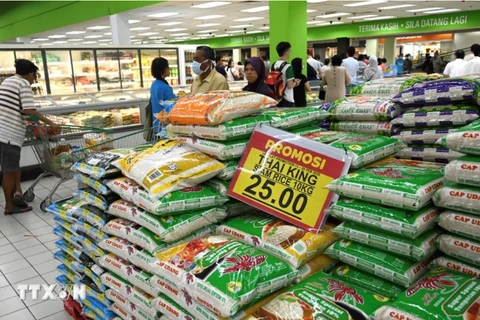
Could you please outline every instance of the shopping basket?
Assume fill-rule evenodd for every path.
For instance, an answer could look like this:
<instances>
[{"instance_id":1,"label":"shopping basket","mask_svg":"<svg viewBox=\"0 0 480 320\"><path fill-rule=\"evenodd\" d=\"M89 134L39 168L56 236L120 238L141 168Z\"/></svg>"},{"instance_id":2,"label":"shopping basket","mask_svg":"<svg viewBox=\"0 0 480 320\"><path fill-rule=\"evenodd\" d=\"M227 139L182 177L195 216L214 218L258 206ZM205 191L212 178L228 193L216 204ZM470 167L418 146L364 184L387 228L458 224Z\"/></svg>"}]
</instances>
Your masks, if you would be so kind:
<instances>
[{"instance_id":1,"label":"shopping basket","mask_svg":"<svg viewBox=\"0 0 480 320\"><path fill-rule=\"evenodd\" d=\"M26 136L26 140L31 142L32 148L40 166L43 171L26 191L23 196L25 201L29 202L33 201L35 197L34 188L44 177L52 175L60 179L53 187L40 206L41 210L45 212L47 207L52 203L52 198L59 186L66 181L72 178L74 174L70 169L75 160L74 155L74 151L88 147L94 148L96 144L102 144L102 148L108 148L108 141L111 141L113 137L113 131L106 129L102 129L78 126L70 126L64 125L60 126L60 134L54 135L51 128L35 124L27 126Z\"/></svg>"}]
</instances>

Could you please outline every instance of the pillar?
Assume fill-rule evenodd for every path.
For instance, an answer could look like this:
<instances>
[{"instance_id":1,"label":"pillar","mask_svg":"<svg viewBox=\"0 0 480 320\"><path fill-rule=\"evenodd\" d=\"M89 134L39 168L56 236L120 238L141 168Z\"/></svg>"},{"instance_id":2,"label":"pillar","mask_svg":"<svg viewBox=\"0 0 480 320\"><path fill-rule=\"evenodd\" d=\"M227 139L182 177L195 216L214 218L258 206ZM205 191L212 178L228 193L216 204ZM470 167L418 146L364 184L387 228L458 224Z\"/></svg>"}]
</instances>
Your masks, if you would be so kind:
<instances>
[{"instance_id":1,"label":"pillar","mask_svg":"<svg viewBox=\"0 0 480 320\"><path fill-rule=\"evenodd\" d=\"M387 60L387 65L390 65L395 62L396 56L396 38L394 37L385 37L384 40L384 56Z\"/></svg>"},{"instance_id":2,"label":"pillar","mask_svg":"<svg viewBox=\"0 0 480 320\"><path fill-rule=\"evenodd\" d=\"M338 54L342 56L343 55L347 56L347 50L350 45L350 38L337 38L337 54Z\"/></svg>"},{"instance_id":3,"label":"pillar","mask_svg":"<svg viewBox=\"0 0 480 320\"><path fill-rule=\"evenodd\" d=\"M110 17L110 22L112 35L112 39L113 45L131 45L130 36L130 32L128 20L128 16L125 14L115 14Z\"/></svg>"},{"instance_id":4,"label":"pillar","mask_svg":"<svg viewBox=\"0 0 480 320\"><path fill-rule=\"evenodd\" d=\"M231 51L233 51L232 55L232 59L235 63L236 64L238 63L236 62L242 61L241 53L241 49L234 49Z\"/></svg>"},{"instance_id":5,"label":"pillar","mask_svg":"<svg viewBox=\"0 0 480 320\"><path fill-rule=\"evenodd\" d=\"M307 3L305 0L291 1L269 1L269 6L270 10L269 15L270 29L269 33L270 39L270 60L272 64L278 59L278 55L276 51L277 44L282 41L286 41L290 43L292 47L292 51L290 56L290 60L297 57L302 58L306 65L307 35Z\"/></svg>"},{"instance_id":6,"label":"pillar","mask_svg":"<svg viewBox=\"0 0 480 320\"><path fill-rule=\"evenodd\" d=\"M15 39L17 43L30 44L32 42L32 38L28 37L19 37Z\"/></svg>"},{"instance_id":7,"label":"pillar","mask_svg":"<svg viewBox=\"0 0 480 320\"><path fill-rule=\"evenodd\" d=\"M366 52L367 56L371 56L373 55L378 57L378 39L367 39L366 42Z\"/></svg>"}]
</instances>

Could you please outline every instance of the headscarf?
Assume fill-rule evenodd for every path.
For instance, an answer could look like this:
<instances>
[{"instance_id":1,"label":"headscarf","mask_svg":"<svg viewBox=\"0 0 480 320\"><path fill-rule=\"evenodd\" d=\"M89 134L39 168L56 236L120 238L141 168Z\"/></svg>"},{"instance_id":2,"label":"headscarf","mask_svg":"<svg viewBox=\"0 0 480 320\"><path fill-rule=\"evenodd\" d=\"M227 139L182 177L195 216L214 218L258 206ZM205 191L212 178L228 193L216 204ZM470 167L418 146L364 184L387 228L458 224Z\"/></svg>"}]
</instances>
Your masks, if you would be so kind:
<instances>
[{"instance_id":1,"label":"headscarf","mask_svg":"<svg viewBox=\"0 0 480 320\"><path fill-rule=\"evenodd\" d=\"M379 79L383 77L383 74L381 70L378 65L378 61L376 56L370 56L368 65L365 69L364 74L364 78L365 82L374 80Z\"/></svg>"},{"instance_id":2,"label":"headscarf","mask_svg":"<svg viewBox=\"0 0 480 320\"><path fill-rule=\"evenodd\" d=\"M247 64L251 64L253 68L254 68L256 72L258 77L256 81L253 83L248 83L246 87L243 88L244 91L258 92L258 91L260 87L264 82L264 80L266 76L265 66L264 62L261 58L257 57L253 57L248 59L245 61L245 66L246 68Z\"/></svg>"}]
</instances>

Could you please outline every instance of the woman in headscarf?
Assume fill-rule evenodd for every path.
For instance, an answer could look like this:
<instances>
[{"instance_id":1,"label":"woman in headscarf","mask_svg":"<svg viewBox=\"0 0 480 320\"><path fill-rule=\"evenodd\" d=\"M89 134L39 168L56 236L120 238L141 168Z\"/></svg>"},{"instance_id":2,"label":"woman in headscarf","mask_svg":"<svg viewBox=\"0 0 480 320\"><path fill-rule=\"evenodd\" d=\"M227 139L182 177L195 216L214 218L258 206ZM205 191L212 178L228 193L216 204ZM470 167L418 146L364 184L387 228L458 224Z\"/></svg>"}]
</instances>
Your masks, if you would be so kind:
<instances>
[{"instance_id":1,"label":"woman in headscarf","mask_svg":"<svg viewBox=\"0 0 480 320\"><path fill-rule=\"evenodd\" d=\"M383 72L381 68L378 64L378 60L376 56L370 56L368 65L364 72L364 82L366 82L374 80L383 78Z\"/></svg>"},{"instance_id":2,"label":"woman in headscarf","mask_svg":"<svg viewBox=\"0 0 480 320\"><path fill-rule=\"evenodd\" d=\"M275 99L274 93L264 82L266 75L265 65L263 60L258 57L253 57L246 60L244 68L245 75L248 85L243 88L243 91L247 91L259 93L270 97L273 99Z\"/></svg>"}]
</instances>

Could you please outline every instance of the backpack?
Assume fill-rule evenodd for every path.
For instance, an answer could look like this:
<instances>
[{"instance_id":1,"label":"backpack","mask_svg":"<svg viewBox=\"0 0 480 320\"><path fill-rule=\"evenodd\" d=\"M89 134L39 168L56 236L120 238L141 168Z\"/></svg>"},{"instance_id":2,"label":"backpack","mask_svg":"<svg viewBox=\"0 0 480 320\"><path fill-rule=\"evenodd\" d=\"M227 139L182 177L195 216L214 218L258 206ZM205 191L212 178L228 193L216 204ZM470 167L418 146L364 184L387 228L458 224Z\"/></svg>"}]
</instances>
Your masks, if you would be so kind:
<instances>
[{"instance_id":1,"label":"backpack","mask_svg":"<svg viewBox=\"0 0 480 320\"><path fill-rule=\"evenodd\" d=\"M308 62L307 64L307 75L308 79L318 79L318 73Z\"/></svg>"},{"instance_id":2,"label":"backpack","mask_svg":"<svg viewBox=\"0 0 480 320\"><path fill-rule=\"evenodd\" d=\"M287 64L287 62L283 62L280 66L280 69L274 69L275 63L272 65L271 70L264 81L265 84L272 90L277 101L281 99L283 97L285 89L286 84L283 81L282 75L282 71Z\"/></svg>"}]
</instances>

